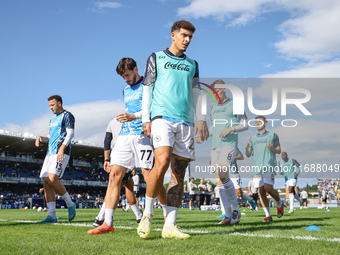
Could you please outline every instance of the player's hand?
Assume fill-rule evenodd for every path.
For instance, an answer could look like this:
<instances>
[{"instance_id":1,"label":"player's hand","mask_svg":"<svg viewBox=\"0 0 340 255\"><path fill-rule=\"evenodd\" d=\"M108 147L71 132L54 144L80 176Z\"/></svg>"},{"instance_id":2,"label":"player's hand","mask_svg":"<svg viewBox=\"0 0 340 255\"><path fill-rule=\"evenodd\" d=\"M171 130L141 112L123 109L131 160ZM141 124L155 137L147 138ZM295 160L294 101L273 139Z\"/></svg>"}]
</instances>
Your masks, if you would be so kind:
<instances>
[{"instance_id":1,"label":"player's hand","mask_svg":"<svg viewBox=\"0 0 340 255\"><path fill-rule=\"evenodd\" d=\"M268 150L272 150L273 147L272 142L272 141L269 143L267 143L267 148Z\"/></svg>"},{"instance_id":2,"label":"player's hand","mask_svg":"<svg viewBox=\"0 0 340 255\"><path fill-rule=\"evenodd\" d=\"M219 137L222 138L226 137L228 135L232 132L232 129L230 128L226 128L228 129L222 129L220 132L220 133Z\"/></svg>"},{"instance_id":3,"label":"player's hand","mask_svg":"<svg viewBox=\"0 0 340 255\"><path fill-rule=\"evenodd\" d=\"M150 138L151 138L151 122L146 122L144 123L143 124L143 131L146 136Z\"/></svg>"},{"instance_id":4,"label":"player's hand","mask_svg":"<svg viewBox=\"0 0 340 255\"><path fill-rule=\"evenodd\" d=\"M36 138L35 145L37 147L41 146L40 145L40 142L42 142L42 140L41 136L39 136Z\"/></svg>"},{"instance_id":5,"label":"player's hand","mask_svg":"<svg viewBox=\"0 0 340 255\"><path fill-rule=\"evenodd\" d=\"M62 163L64 159L64 151L60 149L59 150L57 156L57 162Z\"/></svg>"},{"instance_id":6,"label":"player's hand","mask_svg":"<svg viewBox=\"0 0 340 255\"><path fill-rule=\"evenodd\" d=\"M248 150L250 145L251 144L247 142L246 144L245 142L245 146L244 146L246 150Z\"/></svg>"},{"instance_id":7,"label":"player's hand","mask_svg":"<svg viewBox=\"0 0 340 255\"><path fill-rule=\"evenodd\" d=\"M104 163L104 170L108 173L110 173L110 162L106 161Z\"/></svg>"},{"instance_id":8,"label":"player's hand","mask_svg":"<svg viewBox=\"0 0 340 255\"><path fill-rule=\"evenodd\" d=\"M117 121L121 122L119 123L129 122L135 120L136 118L135 114L121 113L122 114L118 114L116 117Z\"/></svg>"},{"instance_id":9,"label":"player's hand","mask_svg":"<svg viewBox=\"0 0 340 255\"><path fill-rule=\"evenodd\" d=\"M195 137L195 139L196 143L201 144L203 142L200 137L199 135Z\"/></svg>"},{"instance_id":10,"label":"player's hand","mask_svg":"<svg viewBox=\"0 0 340 255\"><path fill-rule=\"evenodd\" d=\"M196 135L198 131L199 132L199 136L201 141L203 142L208 139L209 135L209 131L207 125L205 121L203 121L201 120L196 123L195 131L194 135Z\"/></svg>"}]
</instances>

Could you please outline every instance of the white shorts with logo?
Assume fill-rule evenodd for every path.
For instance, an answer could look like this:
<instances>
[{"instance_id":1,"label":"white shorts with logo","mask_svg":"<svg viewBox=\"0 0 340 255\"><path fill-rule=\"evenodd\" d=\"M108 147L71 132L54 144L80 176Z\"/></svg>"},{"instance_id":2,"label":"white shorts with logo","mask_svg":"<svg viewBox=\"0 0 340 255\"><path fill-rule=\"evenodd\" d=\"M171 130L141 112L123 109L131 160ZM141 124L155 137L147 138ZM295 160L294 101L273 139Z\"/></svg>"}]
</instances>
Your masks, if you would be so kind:
<instances>
[{"instance_id":1,"label":"white shorts with logo","mask_svg":"<svg viewBox=\"0 0 340 255\"><path fill-rule=\"evenodd\" d=\"M48 177L48 173L52 173L56 175L60 178L62 177L66 168L70 157L66 154L64 154L64 158L62 162L57 162L57 154L53 155L50 155L46 156L41 170L40 177L41 178Z\"/></svg>"},{"instance_id":2,"label":"white shorts with logo","mask_svg":"<svg viewBox=\"0 0 340 255\"><path fill-rule=\"evenodd\" d=\"M150 139L144 134L139 135L119 135L112 151L111 152L111 158L110 165L118 165L126 168L130 170L136 167L141 168L151 169L153 166L154 158L153 149L150 143Z\"/></svg>"},{"instance_id":3,"label":"white shorts with logo","mask_svg":"<svg viewBox=\"0 0 340 255\"><path fill-rule=\"evenodd\" d=\"M298 181L294 178L292 179L287 180L285 184L286 184L287 187L291 187L289 186L294 187L295 187L297 182Z\"/></svg>"},{"instance_id":4,"label":"white shorts with logo","mask_svg":"<svg viewBox=\"0 0 340 255\"><path fill-rule=\"evenodd\" d=\"M242 186L242 180L239 174L230 174L229 177L232 182L233 182L235 189L240 189Z\"/></svg>"},{"instance_id":5,"label":"white shorts with logo","mask_svg":"<svg viewBox=\"0 0 340 255\"><path fill-rule=\"evenodd\" d=\"M254 187L257 188L264 186L264 184L269 184L273 186L274 186L275 180L275 173L272 173L269 172L265 173L253 176L253 179Z\"/></svg>"},{"instance_id":6,"label":"white shorts with logo","mask_svg":"<svg viewBox=\"0 0 340 255\"><path fill-rule=\"evenodd\" d=\"M236 147L230 146L226 146L221 148L216 148L211 151L211 166L215 166L215 170L218 166L222 165L230 167L230 166L234 160L236 152ZM226 169L221 169L222 171L226 171Z\"/></svg>"},{"instance_id":7,"label":"white shorts with logo","mask_svg":"<svg viewBox=\"0 0 340 255\"><path fill-rule=\"evenodd\" d=\"M172 122L168 120L159 118L152 121L151 131L152 143L155 149L161 147L168 146L173 148L173 154L192 160L195 160L195 154L194 145L195 147L194 138L194 127L185 125L182 123L178 123Z\"/></svg>"}]
</instances>

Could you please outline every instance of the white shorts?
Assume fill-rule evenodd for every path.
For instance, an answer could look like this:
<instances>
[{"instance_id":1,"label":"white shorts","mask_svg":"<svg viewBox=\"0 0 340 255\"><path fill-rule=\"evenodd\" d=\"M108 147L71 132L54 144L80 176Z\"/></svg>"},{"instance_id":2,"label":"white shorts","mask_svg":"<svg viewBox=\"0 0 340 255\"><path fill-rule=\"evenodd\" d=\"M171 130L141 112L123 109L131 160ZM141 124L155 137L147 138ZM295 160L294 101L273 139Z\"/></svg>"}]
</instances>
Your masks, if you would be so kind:
<instances>
[{"instance_id":1,"label":"white shorts","mask_svg":"<svg viewBox=\"0 0 340 255\"><path fill-rule=\"evenodd\" d=\"M229 176L231 181L233 182L235 189L240 189L242 186L242 180L239 174L232 174Z\"/></svg>"},{"instance_id":2,"label":"white shorts","mask_svg":"<svg viewBox=\"0 0 340 255\"><path fill-rule=\"evenodd\" d=\"M275 174L273 173L267 172L262 174L253 176L253 179L254 187L257 188L264 186L265 183L274 186L275 180Z\"/></svg>"},{"instance_id":3,"label":"white shorts","mask_svg":"<svg viewBox=\"0 0 340 255\"><path fill-rule=\"evenodd\" d=\"M66 154L64 154L64 158L62 162L61 163L57 162L57 154L53 155L50 155L46 156L41 170L40 177L41 178L48 177L48 173L52 173L56 175L60 178L62 177L66 168L70 157Z\"/></svg>"},{"instance_id":4,"label":"white shorts","mask_svg":"<svg viewBox=\"0 0 340 255\"><path fill-rule=\"evenodd\" d=\"M220 165L222 165L230 167L230 166L234 160L236 152L236 147L229 146L225 146L225 147L213 149L211 152L211 166L213 166L216 168Z\"/></svg>"},{"instance_id":5,"label":"white shorts","mask_svg":"<svg viewBox=\"0 0 340 255\"><path fill-rule=\"evenodd\" d=\"M111 152L111 158L110 165L118 165L126 168L130 170L136 167L148 169L152 169L154 161L153 149L150 143L150 139L144 134L139 135L134 135L118 136L117 140L113 149Z\"/></svg>"},{"instance_id":6,"label":"white shorts","mask_svg":"<svg viewBox=\"0 0 340 255\"><path fill-rule=\"evenodd\" d=\"M192 160L195 160L194 141L194 127L185 125L181 123L177 123L169 121L168 120L159 118L152 121L151 131L152 143L155 149L159 147L169 146L173 148L173 154Z\"/></svg>"},{"instance_id":7,"label":"white shorts","mask_svg":"<svg viewBox=\"0 0 340 255\"><path fill-rule=\"evenodd\" d=\"M297 180L294 178L292 179L290 179L285 183L287 187L291 187L289 186L294 187L296 186L296 184Z\"/></svg>"}]
</instances>

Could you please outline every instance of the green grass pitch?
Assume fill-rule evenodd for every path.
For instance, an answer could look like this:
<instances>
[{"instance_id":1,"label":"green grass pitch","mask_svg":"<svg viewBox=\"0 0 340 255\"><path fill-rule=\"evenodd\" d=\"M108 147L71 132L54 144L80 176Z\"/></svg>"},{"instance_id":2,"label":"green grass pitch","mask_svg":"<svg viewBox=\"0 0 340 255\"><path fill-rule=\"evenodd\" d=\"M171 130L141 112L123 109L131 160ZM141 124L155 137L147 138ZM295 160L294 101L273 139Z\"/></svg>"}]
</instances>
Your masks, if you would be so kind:
<instances>
[{"instance_id":1,"label":"green grass pitch","mask_svg":"<svg viewBox=\"0 0 340 255\"><path fill-rule=\"evenodd\" d=\"M163 225L162 209L156 209L152 227L151 239L147 240L140 239L136 232L137 224L132 211L124 212L120 209L116 210L114 219L115 233L96 235L87 235L87 230L91 229L93 221L99 210L95 209L78 209L76 217L70 224L67 219L67 209L58 209L56 215L63 218L56 224L35 224L36 221L44 219L49 213L35 210L0 210L0 254L120 254L336 254L340 249L340 208L331 208L327 214L324 209L310 208L301 210L297 208L293 214L287 214L289 208L285 208L285 214L280 220L276 216L276 208L270 209L275 222L269 223L262 223L265 214L261 208L258 212L252 212L248 209L241 208L241 212L243 213L240 224L233 226L217 226L219 211L190 211L186 209L179 209L177 223L183 231L190 234L192 238L185 240L170 240L161 238L161 229ZM323 231L308 231L304 230L311 225L316 225Z\"/></svg>"}]
</instances>

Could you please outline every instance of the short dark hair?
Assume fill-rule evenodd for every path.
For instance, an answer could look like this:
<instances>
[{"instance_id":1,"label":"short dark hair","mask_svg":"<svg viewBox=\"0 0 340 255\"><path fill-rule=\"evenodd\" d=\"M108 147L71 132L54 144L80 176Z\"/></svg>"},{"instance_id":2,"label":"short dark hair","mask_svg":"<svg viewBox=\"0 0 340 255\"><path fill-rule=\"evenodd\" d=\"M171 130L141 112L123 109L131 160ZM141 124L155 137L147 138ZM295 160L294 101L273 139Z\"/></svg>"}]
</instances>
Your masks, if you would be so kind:
<instances>
[{"instance_id":1,"label":"short dark hair","mask_svg":"<svg viewBox=\"0 0 340 255\"><path fill-rule=\"evenodd\" d=\"M116 70L117 74L122 75L125 71L125 69L132 70L137 66L137 64L135 60L127 57L128 58L122 58L117 66Z\"/></svg>"},{"instance_id":2,"label":"short dark hair","mask_svg":"<svg viewBox=\"0 0 340 255\"><path fill-rule=\"evenodd\" d=\"M49 101L53 100L54 98L57 102L61 102L62 105L62 97L58 95L53 95L49 97L48 100Z\"/></svg>"},{"instance_id":3,"label":"short dark hair","mask_svg":"<svg viewBox=\"0 0 340 255\"><path fill-rule=\"evenodd\" d=\"M211 85L211 87L215 88L215 85L218 84L225 84L223 80L219 79L217 80L215 80Z\"/></svg>"},{"instance_id":4,"label":"short dark hair","mask_svg":"<svg viewBox=\"0 0 340 255\"><path fill-rule=\"evenodd\" d=\"M193 33L194 33L196 29L189 21L183 20L178 20L180 21L176 21L173 25L171 31L172 32L177 31L175 30L180 30L182 27L182 29L186 29L192 32Z\"/></svg>"},{"instance_id":5,"label":"short dark hair","mask_svg":"<svg viewBox=\"0 0 340 255\"><path fill-rule=\"evenodd\" d=\"M267 122L266 117L259 115L260 116L256 116L255 119L261 119L264 121L262 122Z\"/></svg>"}]
</instances>

